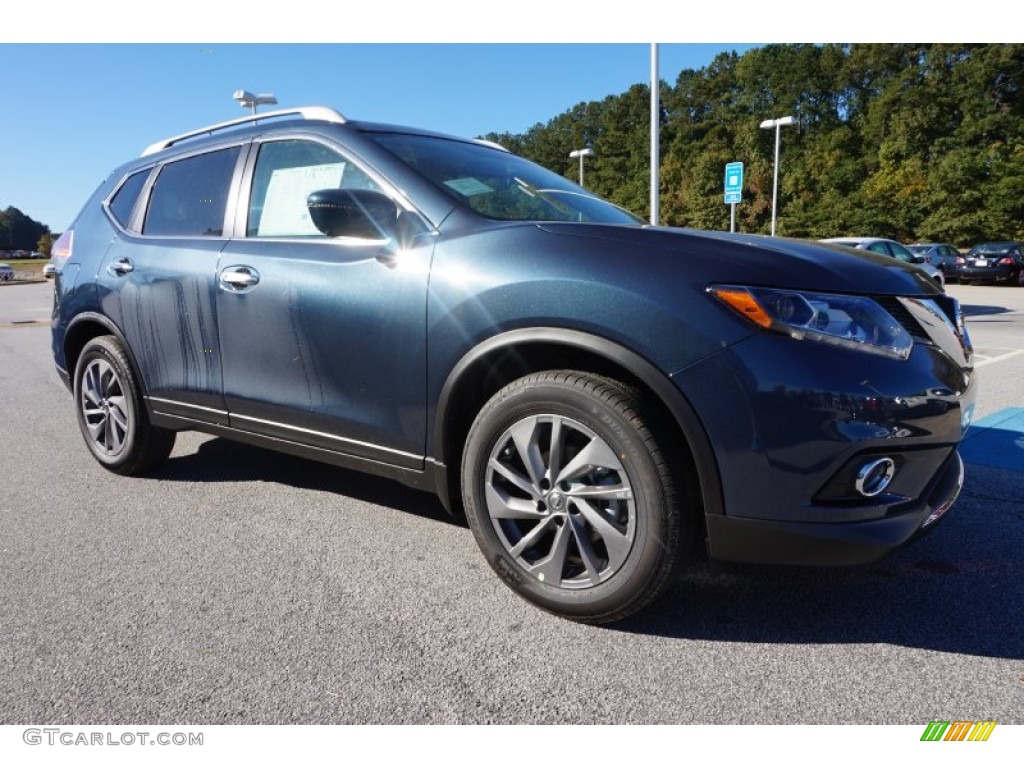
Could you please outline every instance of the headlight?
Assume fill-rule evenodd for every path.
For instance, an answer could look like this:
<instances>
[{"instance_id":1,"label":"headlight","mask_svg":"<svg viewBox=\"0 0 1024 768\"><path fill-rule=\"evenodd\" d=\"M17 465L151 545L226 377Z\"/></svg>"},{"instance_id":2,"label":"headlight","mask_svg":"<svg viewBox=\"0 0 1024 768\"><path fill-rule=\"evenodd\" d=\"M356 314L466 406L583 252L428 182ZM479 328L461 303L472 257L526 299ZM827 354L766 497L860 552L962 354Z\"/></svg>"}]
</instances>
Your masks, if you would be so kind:
<instances>
[{"instance_id":1,"label":"headlight","mask_svg":"<svg viewBox=\"0 0 1024 768\"><path fill-rule=\"evenodd\" d=\"M709 286L708 292L724 304L748 320L764 328L785 334L799 340L810 340L902 360L907 359L914 344L910 335L889 313L873 300L864 297L728 285Z\"/></svg>"}]
</instances>

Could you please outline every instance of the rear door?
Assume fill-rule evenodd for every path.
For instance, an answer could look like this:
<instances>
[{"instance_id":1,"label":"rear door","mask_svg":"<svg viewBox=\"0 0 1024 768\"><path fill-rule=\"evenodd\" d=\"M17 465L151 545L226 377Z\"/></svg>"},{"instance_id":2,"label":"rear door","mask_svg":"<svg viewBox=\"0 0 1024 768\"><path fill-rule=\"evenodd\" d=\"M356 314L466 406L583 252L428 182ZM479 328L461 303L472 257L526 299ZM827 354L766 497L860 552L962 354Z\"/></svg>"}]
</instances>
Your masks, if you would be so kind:
<instances>
[{"instance_id":1,"label":"rear door","mask_svg":"<svg viewBox=\"0 0 1024 768\"><path fill-rule=\"evenodd\" d=\"M216 316L216 269L218 256L226 244L225 221L234 208L228 204L239 184L245 149L237 144L163 163L147 173L139 198L127 214L128 204L124 202L120 215L128 219L108 250L98 281L103 311L119 325L137 362L150 403L157 411L213 423L227 424ZM116 193L107 206L116 219L120 199ZM139 181L130 177L121 189L127 190Z\"/></svg>"}]
</instances>

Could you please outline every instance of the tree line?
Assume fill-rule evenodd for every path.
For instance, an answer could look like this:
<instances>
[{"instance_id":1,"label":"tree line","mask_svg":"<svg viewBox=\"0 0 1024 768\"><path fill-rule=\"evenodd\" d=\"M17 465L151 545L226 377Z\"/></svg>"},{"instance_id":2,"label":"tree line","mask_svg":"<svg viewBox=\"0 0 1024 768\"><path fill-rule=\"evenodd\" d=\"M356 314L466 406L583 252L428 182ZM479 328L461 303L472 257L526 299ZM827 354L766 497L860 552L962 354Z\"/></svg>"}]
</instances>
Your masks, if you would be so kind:
<instances>
[{"instance_id":1,"label":"tree line","mask_svg":"<svg viewBox=\"0 0 1024 768\"><path fill-rule=\"evenodd\" d=\"M48 256L53 240L53 236L48 226L31 218L15 207L9 206L4 210L0 210L0 250L9 251L39 251Z\"/></svg>"},{"instance_id":2,"label":"tree line","mask_svg":"<svg viewBox=\"0 0 1024 768\"><path fill-rule=\"evenodd\" d=\"M660 224L720 230L729 228L729 210L723 201L724 165L737 160L745 164L743 201L737 207L737 232L770 232L775 134L759 128L761 120L794 114L799 124L782 128L777 234L808 238L855 235L887 236L904 242L934 240L966 245L983 240L1024 239L1024 44L781 44L718 55L706 68L682 70L672 85L661 82L660 142L661 146ZM643 217L649 218L649 86L639 84L620 94L581 104L521 134L501 133L485 137L575 180L579 163L569 158L570 151L590 145L596 154L586 160L586 187Z\"/></svg>"}]
</instances>

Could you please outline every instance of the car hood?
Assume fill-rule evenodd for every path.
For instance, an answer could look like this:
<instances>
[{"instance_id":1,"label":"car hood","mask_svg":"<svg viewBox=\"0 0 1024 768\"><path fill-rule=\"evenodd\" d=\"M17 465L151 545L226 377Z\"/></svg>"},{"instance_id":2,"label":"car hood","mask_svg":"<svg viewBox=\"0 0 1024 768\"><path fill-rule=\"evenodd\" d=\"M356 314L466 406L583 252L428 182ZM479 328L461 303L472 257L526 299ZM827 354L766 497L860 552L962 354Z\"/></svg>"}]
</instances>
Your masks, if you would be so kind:
<instances>
[{"instance_id":1,"label":"car hood","mask_svg":"<svg viewBox=\"0 0 1024 768\"><path fill-rule=\"evenodd\" d=\"M930 296L941 293L941 289L921 270L891 257L846 247L804 240L665 227L562 223L546 223L538 225L544 231L557 235L599 239L628 245L630 249L669 251L689 268L707 276L708 282L730 282L769 287L876 295Z\"/></svg>"}]
</instances>

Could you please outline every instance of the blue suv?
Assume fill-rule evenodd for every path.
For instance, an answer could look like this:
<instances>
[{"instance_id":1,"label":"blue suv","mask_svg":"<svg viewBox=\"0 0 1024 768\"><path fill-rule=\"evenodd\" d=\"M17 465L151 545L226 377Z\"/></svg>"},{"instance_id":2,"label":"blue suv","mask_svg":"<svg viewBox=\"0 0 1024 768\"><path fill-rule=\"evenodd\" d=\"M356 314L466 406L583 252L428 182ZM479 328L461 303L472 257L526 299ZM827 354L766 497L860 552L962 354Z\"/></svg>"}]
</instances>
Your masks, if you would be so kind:
<instances>
[{"instance_id":1,"label":"blue suv","mask_svg":"<svg viewBox=\"0 0 1024 768\"><path fill-rule=\"evenodd\" d=\"M488 563L513 590L549 611L583 622L613 621L639 610L661 594L681 567L699 554L730 561L816 565L866 563L905 543L940 518L958 496L964 474L956 448L970 420L975 394L971 347L959 305L917 269L885 256L797 240L653 227L574 184L493 144L402 127L351 121L332 109L311 106L228 121L158 142L109 175L53 249L59 266L51 343L57 369L72 393L84 444L105 468L128 476L152 471L170 455L178 430L197 430L379 475L437 494L451 513L464 513Z\"/></svg>"}]
</instances>

